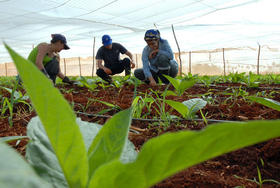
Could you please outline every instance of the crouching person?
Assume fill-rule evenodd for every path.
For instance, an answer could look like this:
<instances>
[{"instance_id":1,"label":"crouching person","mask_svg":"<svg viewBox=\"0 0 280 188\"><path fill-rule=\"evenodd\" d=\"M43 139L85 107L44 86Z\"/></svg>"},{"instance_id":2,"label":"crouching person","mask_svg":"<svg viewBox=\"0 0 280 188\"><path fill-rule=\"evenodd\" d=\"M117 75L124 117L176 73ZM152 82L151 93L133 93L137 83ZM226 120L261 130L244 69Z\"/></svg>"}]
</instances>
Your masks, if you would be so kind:
<instances>
[{"instance_id":1,"label":"crouching person","mask_svg":"<svg viewBox=\"0 0 280 188\"><path fill-rule=\"evenodd\" d=\"M110 83L112 82L112 77L109 75L121 74L124 70L126 76L131 74L131 68L135 67L132 54L124 47L121 44L117 43L112 43L112 38L108 35L103 35L102 40L103 46L101 46L98 50L96 57L97 63L97 69L98 67L96 74L101 78L107 82ZM120 53L122 54L126 54L129 58L120 59ZM102 65L102 61L104 61L104 65Z\"/></svg>"},{"instance_id":2,"label":"crouching person","mask_svg":"<svg viewBox=\"0 0 280 188\"><path fill-rule=\"evenodd\" d=\"M50 43L41 43L36 46L30 53L28 57L28 60L35 64L39 70L41 70L46 76L47 77L52 80L55 85L57 75L60 79L61 78L64 83L73 84L73 81L72 81L66 76L61 72L59 62L60 64L60 59L59 52L62 50L66 50L70 49L64 36L60 34L52 34L51 36L52 38ZM21 80L18 75L19 82L21 82Z\"/></svg>"},{"instance_id":3,"label":"crouching person","mask_svg":"<svg viewBox=\"0 0 280 188\"><path fill-rule=\"evenodd\" d=\"M158 30L152 29L146 31L144 38L147 44L143 50L142 55L143 68L134 70L135 77L143 81L152 86L155 86L159 81L160 78L163 83L168 84L169 80L162 75L167 75L172 77L176 77L178 70L178 65L174 58L173 52L167 40L162 39Z\"/></svg>"}]
</instances>

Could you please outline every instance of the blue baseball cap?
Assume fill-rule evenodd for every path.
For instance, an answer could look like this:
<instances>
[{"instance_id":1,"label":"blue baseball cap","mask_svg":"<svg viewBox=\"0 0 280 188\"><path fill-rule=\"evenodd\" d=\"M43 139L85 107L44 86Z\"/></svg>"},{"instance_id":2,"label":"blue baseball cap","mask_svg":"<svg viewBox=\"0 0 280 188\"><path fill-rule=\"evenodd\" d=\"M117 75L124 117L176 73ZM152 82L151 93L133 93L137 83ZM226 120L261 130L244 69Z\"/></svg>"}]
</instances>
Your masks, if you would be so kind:
<instances>
[{"instance_id":1,"label":"blue baseball cap","mask_svg":"<svg viewBox=\"0 0 280 188\"><path fill-rule=\"evenodd\" d=\"M147 30L145 33L144 39L145 41L149 40L160 39L160 34L158 30L156 29L149 29L151 30Z\"/></svg>"},{"instance_id":2,"label":"blue baseball cap","mask_svg":"<svg viewBox=\"0 0 280 188\"><path fill-rule=\"evenodd\" d=\"M67 41L64 35L60 34L53 34L51 35L52 39L51 42L54 43L58 41L61 41L64 45L64 49L67 50L71 48L67 45Z\"/></svg>"},{"instance_id":3,"label":"blue baseball cap","mask_svg":"<svg viewBox=\"0 0 280 188\"><path fill-rule=\"evenodd\" d=\"M110 36L108 35L103 35L102 38L102 42L104 46L108 46L108 45L112 44L112 40Z\"/></svg>"}]
</instances>

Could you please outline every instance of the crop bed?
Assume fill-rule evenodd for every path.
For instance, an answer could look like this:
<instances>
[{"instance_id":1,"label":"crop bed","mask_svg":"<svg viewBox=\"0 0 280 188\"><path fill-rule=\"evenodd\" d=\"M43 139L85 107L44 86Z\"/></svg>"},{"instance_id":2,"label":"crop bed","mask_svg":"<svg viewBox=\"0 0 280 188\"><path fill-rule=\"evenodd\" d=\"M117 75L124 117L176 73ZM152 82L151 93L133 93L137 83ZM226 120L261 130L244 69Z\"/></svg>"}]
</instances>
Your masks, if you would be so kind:
<instances>
[{"instance_id":1,"label":"crop bed","mask_svg":"<svg viewBox=\"0 0 280 188\"><path fill-rule=\"evenodd\" d=\"M182 102L189 99L196 98L204 98L208 103L201 111L197 113L196 121L183 119L171 120L167 122L162 120L157 105L153 104L148 108L143 108L143 117L132 119L132 126L138 128L138 131L131 131L128 138L133 142L137 150L140 150L142 146L147 140L167 132L173 132L187 129L197 131L218 121L236 121L259 120L268 120L279 119L280 112L245 99L246 95L267 95L274 100L280 101L280 93L278 89L280 85L262 85L258 88L246 88L239 84L229 84L225 83L213 85L207 87L203 85L196 85L188 89L180 96L167 96L166 99ZM153 187L243 187L259 187L258 170L259 167L262 180L271 179L280 182L280 137L272 140L242 149L223 155L187 169L157 184ZM59 85L58 88L75 111L82 120L102 124L109 118L121 109L129 108L132 104L135 90L134 85L125 84L121 88L111 86L104 88L98 86L93 92L86 87ZM26 127L30 119L37 115L34 111L28 114L27 105L21 104L17 104L13 119L14 125L10 128L8 118L0 118L0 137L9 136L19 136L26 135ZM166 86L156 86L152 87L145 85L141 85L136 88L137 96L156 98L165 91ZM19 142L14 142L10 143L17 151L23 155L25 154L25 148L28 140L24 139ZM176 116L180 117L179 113L166 104L164 111ZM272 182L265 182L262 187L280 187L280 186ZM8 92L3 91L5 97L10 97ZM106 102L112 104L110 107L100 101ZM103 109L108 109L105 113L100 113ZM168 90L175 90L171 85ZM208 121L203 120L202 113Z\"/></svg>"}]
</instances>

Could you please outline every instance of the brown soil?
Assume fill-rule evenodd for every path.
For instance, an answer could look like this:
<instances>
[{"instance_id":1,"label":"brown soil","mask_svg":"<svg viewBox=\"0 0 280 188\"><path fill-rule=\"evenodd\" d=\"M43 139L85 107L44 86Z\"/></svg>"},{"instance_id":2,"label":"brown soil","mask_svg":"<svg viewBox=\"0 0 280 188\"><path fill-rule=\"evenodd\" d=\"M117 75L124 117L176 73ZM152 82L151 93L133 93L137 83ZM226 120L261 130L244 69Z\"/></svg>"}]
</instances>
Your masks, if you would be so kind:
<instances>
[{"instance_id":1,"label":"brown soil","mask_svg":"<svg viewBox=\"0 0 280 188\"><path fill-rule=\"evenodd\" d=\"M257 166L260 168L262 179L272 179L280 182L280 137L272 140L242 149L226 154L192 167L169 178L157 184L153 187L215 187L258 187L260 186L251 180L255 179L258 180ZM227 88L213 86L207 87L197 85L189 89L181 96L168 96L167 99L171 99L177 101L182 101L198 97L197 95L212 92L211 96L215 99L213 103L209 104L202 110L207 119L240 121L262 119L279 119L280 112L271 109L255 103L246 102L241 96L232 97L223 93ZM98 102L89 102L89 98L105 101L117 105L122 109L130 107L133 97L134 85L126 85L121 88L111 87L104 89L100 87L95 91L90 91L86 88L75 86L58 86L64 96L70 103L74 103L74 110L91 114L95 114L109 107ZM132 132L128 138L135 144L137 150L140 150L142 145L148 140L166 132L172 132L186 129L193 130L203 129L207 125L202 121L193 122L187 120L176 122L172 122L168 127L162 123L138 120L133 120L131 125L145 130L138 134ZM7 136L26 135L26 125L31 118L36 115L34 112L28 113L22 110L28 106L21 105L16 107L15 114L13 118L14 123L13 127L10 127L7 118L0 119L0 137ZM86 121L104 124L107 118L118 111L114 109L104 114L106 117L95 117L78 114L82 119ZM267 94L272 91L276 91L271 97L275 100L280 101L280 90L251 88L246 90L250 95L265 91ZM17 142L9 143L24 156L27 139ZM150 96L156 96L148 90L150 87L146 85L140 85L137 89L138 95L144 96L144 92ZM146 118L152 119L159 116L155 109L157 105L153 105L150 113ZM280 187L280 185L268 182L263 184L263 187ZM166 86L156 86L151 88L162 93ZM237 84L218 84L221 86L240 86ZM176 111L171 111L172 114L179 116ZM170 106L166 106L166 111L170 110ZM273 87L280 88L280 85L273 85ZM71 93L67 93L68 89L72 89ZM144 109L143 113L149 111L149 109ZM261 159L265 163L262 167ZM262 85L265 87L271 87L268 85ZM202 118L198 112L198 118Z\"/></svg>"}]
</instances>

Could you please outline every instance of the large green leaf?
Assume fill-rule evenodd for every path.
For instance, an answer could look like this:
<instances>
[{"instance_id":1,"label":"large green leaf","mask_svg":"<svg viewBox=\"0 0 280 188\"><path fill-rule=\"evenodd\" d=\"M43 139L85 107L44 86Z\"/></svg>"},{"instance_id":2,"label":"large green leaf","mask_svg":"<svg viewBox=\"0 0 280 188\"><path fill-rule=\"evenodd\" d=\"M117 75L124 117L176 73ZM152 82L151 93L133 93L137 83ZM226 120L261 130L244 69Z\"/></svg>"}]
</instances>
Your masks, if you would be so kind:
<instances>
[{"instance_id":1,"label":"large green leaf","mask_svg":"<svg viewBox=\"0 0 280 188\"><path fill-rule=\"evenodd\" d=\"M150 187L168 177L184 169L204 161L228 152L263 141L280 136L280 121L253 121L255 122L241 123L228 123L212 125L201 131L183 131L175 133L168 133L150 140L143 146L135 162L127 164L122 164L117 160L98 169L93 176L94 180L90 187L100 187L104 188L115 187L120 187L124 188L132 187L136 188L145 187Z\"/></svg>"},{"instance_id":2,"label":"large green leaf","mask_svg":"<svg viewBox=\"0 0 280 188\"><path fill-rule=\"evenodd\" d=\"M68 187L67 183L52 148L39 117L35 117L28 123L27 130L27 134L30 139L29 143L26 150L26 157L29 162L34 168L41 177L52 184L54 188L55 187L60 188L64 188ZM82 133L85 142L86 148L89 148L93 140L102 126L98 125L98 124L81 121L80 118L77 118L76 121ZM126 140L126 145L124 149L123 155L121 157L121 161L126 163L135 160L137 154L134 149L134 145L130 141Z\"/></svg>"},{"instance_id":3,"label":"large green leaf","mask_svg":"<svg viewBox=\"0 0 280 188\"><path fill-rule=\"evenodd\" d=\"M88 162L86 148L79 128L75 120L75 116L71 108L67 102L57 89L53 87L52 82L45 77L38 69L35 65L26 60L15 52L8 46L5 43L5 45L11 56L23 81L24 86L43 124L62 169L70 187L76 187L74 188L84 187L87 185L88 177Z\"/></svg>"},{"instance_id":4,"label":"large green leaf","mask_svg":"<svg viewBox=\"0 0 280 188\"><path fill-rule=\"evenodd\" d=\"M259 97L250 96L248 97L247 98L253 101L261 104L270 108L280 111L280 103L277 101L271 99Z\"/></svg>"},{"instance_id":5,"label":"large green leaf","mask_svg":"<svg viewBox=\"0 0 280 188\"><path fill-rule=\"evenodd\" d=\"M108 121L106 123L93 141L90 147L88 152L89 160L89 166L90 168L89 177L91 177L95 170L99 167L115 159L119 159L122 153L127 139L129 128L131 122L131 118L132 108L122 111L115 115Z\"/></svg>"},{"instance_id":6,"label":"large green leaf","mask_svg":"<svg viewBox=\"0 0 280 188\"><path fill-rule=\"evenodd\" d=\"M0 187L7 188L25 187L32 188L50 188L51 186L37 175L34 171L18 153L3 143L0 142L0 154L1 152L0 159Z\"/></svg>"}]
</instances>

